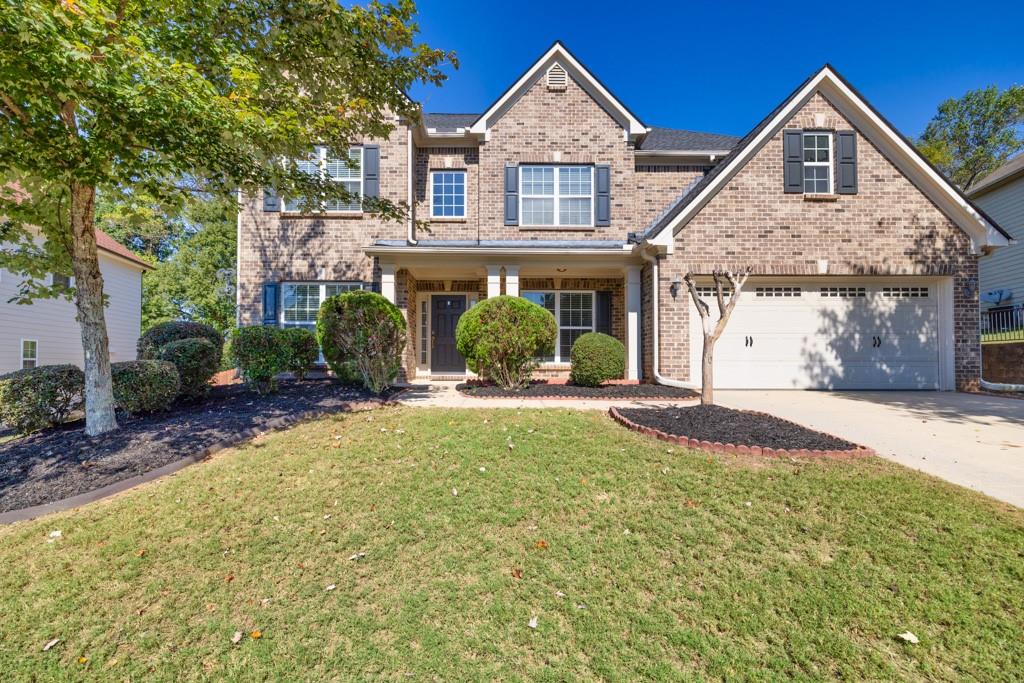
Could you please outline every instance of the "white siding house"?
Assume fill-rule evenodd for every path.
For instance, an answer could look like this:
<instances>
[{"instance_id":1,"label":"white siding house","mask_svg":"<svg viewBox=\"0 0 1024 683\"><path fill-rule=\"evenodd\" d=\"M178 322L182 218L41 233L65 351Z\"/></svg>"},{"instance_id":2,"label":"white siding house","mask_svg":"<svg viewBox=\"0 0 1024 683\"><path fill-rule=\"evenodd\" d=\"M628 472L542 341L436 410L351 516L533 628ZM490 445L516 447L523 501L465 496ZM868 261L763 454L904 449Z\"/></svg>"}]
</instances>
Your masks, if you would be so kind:
<instances>
[{"instance_id":1,"label":"white siding house","mask_svg":"<svg viewBox=\"0 0 1024 683\"><path fill-rule=\"evenodd\" d=\"M1002 309L1024 307L1024 154L1020 154L979 182L971 191L970 198L1015 239L1017 243L999 250L979 260L979 288L981 293L983 310L995 308Z\"/></svg>"},{"instance_id":2,"label":"white siding house","mask_svg":"<svg viewBox=\"0 0 1024 683\"><path fill-rule=\"evenodd\" d=\"M83 354L80 328L77 322L74 303L63 299L38 300L29 305L21 305L8 301L18 294L21 277L0 268L0 374L35 365L70 364L83 365ZM111 361L116 362L136 359L136 343L141 329L142 273L151 267L105 234L97 231L100 267L104 282L104 291L109 300L105 313Z\"/></svg>"}]
</instances>

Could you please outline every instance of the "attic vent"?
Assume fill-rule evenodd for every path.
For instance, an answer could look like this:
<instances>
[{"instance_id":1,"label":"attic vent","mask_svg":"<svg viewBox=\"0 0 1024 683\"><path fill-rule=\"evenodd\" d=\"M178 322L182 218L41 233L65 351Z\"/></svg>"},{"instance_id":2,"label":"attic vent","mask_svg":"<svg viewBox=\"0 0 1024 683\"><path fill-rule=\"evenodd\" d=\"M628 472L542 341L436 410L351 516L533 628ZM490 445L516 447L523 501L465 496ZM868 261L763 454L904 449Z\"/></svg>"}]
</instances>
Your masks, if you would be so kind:
<instances>
[{"instance_id":1,"label":"attic vent","mask_svg":"<svg viewBox=\"0 0 1024 683\"><path fill-rule=\"evenodd\" d=\"M556 63L551 66L547 73L547 87L549 91L564 91L567 87L567 73L561 65Z\"/></svg>"}]
</instances>

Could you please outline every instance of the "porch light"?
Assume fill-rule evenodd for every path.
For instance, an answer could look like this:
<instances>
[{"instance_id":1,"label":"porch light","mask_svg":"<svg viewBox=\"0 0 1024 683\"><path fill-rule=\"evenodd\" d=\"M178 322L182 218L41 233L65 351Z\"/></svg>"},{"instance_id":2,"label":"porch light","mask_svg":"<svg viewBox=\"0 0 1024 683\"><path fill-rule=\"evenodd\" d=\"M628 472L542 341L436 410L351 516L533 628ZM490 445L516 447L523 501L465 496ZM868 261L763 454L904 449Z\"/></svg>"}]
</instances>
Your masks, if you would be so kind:
<instances>
[{"instance_id":1,"label":"porch light","mask_svg":"<svg viewBox=\"0 0 1024 683\"><path fill-rule=\"evenodd\" d=\"M561 268L556 268L556 271L560 273L565 273L567 270L567 268L563 267L559 267Z\"/></svg>"},{"instance_id":2,"label":"porch light","mask_svg":"<svg viewBox=\"0 0 1024 683\"><path fill-rule=\"evenodd\" d=\"M680 276L676 276L670 284L670 293L673 298L676 298L680 289L682 285L682 280Z\"/></svg>"}]
</instances>

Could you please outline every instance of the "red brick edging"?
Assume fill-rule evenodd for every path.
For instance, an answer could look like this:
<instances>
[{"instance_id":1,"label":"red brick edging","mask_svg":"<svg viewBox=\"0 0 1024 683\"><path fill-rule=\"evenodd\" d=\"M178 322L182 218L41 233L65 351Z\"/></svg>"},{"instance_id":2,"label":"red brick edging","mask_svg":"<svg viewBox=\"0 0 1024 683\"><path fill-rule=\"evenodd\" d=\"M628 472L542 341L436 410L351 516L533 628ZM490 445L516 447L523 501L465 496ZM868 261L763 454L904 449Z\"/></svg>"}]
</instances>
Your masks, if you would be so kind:
<instances>
[{"instance_id":1,"label":"red brick edging","mask_svg":"<svg viewBox=\"0 0 1024 683\"><path fill-rule=\"evenodd\" d=\"M794 450L780 449L758 446L737 445L730 443L713 442L694 439L679 435L674 435L636 423L622 415L616 408L609 408L609 415L616 421L629 429L658 439L690 448L733 455L746 455L776 457L818 457L839 459L875 455L874 450L861 446L847 450L810 450L802 449Z\"/></svg>"}]
</instances>

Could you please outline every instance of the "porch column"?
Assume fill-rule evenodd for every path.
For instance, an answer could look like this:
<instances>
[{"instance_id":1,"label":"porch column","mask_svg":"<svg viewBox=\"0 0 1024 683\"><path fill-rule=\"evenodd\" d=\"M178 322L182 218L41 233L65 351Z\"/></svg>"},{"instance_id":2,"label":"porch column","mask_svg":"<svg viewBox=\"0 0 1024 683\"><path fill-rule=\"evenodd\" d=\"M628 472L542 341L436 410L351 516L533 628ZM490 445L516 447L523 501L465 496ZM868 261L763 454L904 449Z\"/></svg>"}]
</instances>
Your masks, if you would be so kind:
<instances>
[{"instance_id":1,"label":"porch column","mask_svg":"<svg viewBox=\"0 0 1024 683\"><path fill-rule=\"evenodd\" d=\"M396 287L395 276L396 268L395 264L389 263L381 263L381 293L386 299L392 303L396 303Z\"/></svg>"},{"instance_id":2,"label":"porch column","mask_svg":"<svg viewBox=\"0 0 1024 683\"><path fill-rule=\"evenodd\" d=\"M519 265L513 266L505 266L505 287L507 296L519 297Z\"/></svg>"},{"instance_id":3,"label":"porch column","mask_svg":"<svg viewBox=\"0 0 1024 683\"><path fill-rule=\"evenodd\" d=\"M641 266L628 266L626 270L626 283L625 292L626 304L627 370L627 380L637 380L641 377L640 358L641 304Z\"/></svg>"},{"instance_id":4,"label":"porch column","mask_svg":"<svg viewBox=\"0 0 1024 683\"><path fill-rule=\"evenodd\" d=\"M500 265L486 265L487 273L487 297L490 298L496 297L500 295L501 282Z\"/></svg>"}]
</instances>

